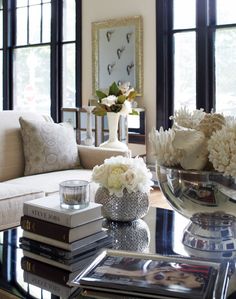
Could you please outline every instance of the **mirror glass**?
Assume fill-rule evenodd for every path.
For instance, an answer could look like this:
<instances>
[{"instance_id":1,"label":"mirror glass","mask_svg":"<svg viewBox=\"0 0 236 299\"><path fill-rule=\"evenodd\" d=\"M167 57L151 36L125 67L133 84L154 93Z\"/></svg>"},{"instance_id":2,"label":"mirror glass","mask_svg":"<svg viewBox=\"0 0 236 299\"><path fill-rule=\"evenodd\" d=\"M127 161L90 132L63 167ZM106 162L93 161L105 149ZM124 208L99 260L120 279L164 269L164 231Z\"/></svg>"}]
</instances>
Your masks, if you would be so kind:
<instances>
[{"instance_id":1,"label":"mirror glass","mask_svg":"<svg viewBox=\"0 0 236 299\"><path fill-rule=\"evenodd\" d=\"M143 29L141 16L136 16L109 20L92 23L92 51L93 61L92 65L93 69L93 92L94 96L97 89L106 90L114 81L118 84L121 84L125 82L130 82L131 86L135 88L138 94L142 95L143 81L143 67L142 63L143 57L142 52L143 36L142 38Z\"/></svg>"}]
</instances>

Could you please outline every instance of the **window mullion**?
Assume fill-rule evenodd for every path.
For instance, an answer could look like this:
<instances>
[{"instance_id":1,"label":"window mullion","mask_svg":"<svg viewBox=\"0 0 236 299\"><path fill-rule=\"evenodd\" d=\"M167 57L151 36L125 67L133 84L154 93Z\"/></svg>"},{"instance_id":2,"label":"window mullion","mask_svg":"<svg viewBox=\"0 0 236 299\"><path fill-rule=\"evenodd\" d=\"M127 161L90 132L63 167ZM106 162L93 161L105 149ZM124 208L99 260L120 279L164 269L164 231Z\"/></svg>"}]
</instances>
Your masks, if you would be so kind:
<instances>
[{"instance_id":1,"label":"window mullion","mask_svg":"<svg viewBox=\"0 0 236 299\"><path fill-rule=\"evenodd\" d=\"M51 81L51 115L55 122L59 122L61 119L61 115L60 111L62 104L62 28L63 24L62 17L62 7L63 1L52 1L51 18Z\"/></svg>"},{"instance_id":2,"label":"window mullion","mask_svg":"<svg viewBox=\"0 0 236 299\"><path fill-rule=\"evenodd\" d=\"M211 0L209 3L209 22L208 39L209 43L208 44L208 56L209 76L209 106L215 110L215 104L216 98L215 93L216 95L215 86L215 41L216 11L216 0Z\"/></svg>"},{"instance_id":3,"label":"window mullion","mask_svg":"<svg viewBox=\"0 0 236 299\"><path fill-rule=\"evenodd\" d=\"M15 36L15 30L14 26L15 22L15 16L14 11L15 0L11 1L3 1L3 110L9 110L13 109L13 52L12 47L13 43L13 39Z\"/></svg>"},{"instance_id":4,"label":"window mullion","mask_svg":"<svg viewBox=\"0 0 236 299\"><path fill-rule=\"evenodd\" d=\"M162 0L160 1L156 1L156 15L158 15L156 22L156 45L157 53L156 58L157 86L156 93L157 97L156 104L156 127L158 128L162 126L167 129L170 125L169 115L171 115L173 111L173 62L173 39L172 30L173 8L173 1L168 1Z\"/></svg>"},{"instance_id":5,"label":"window mullion","mask_svg":"<svg viewBox=\"0 0 236 299\"><path fill-rule=\"evenodd\" d=\"M197 0L197 14L196 19L197 23L196 38L196 104L197 108L205 108L206 111L210 111L212 107L209 100L209 85L208 62L208 29L207 31L208 23L208 18L207 13L208 9L207 0Z\"/></svg>"}]
</instances>

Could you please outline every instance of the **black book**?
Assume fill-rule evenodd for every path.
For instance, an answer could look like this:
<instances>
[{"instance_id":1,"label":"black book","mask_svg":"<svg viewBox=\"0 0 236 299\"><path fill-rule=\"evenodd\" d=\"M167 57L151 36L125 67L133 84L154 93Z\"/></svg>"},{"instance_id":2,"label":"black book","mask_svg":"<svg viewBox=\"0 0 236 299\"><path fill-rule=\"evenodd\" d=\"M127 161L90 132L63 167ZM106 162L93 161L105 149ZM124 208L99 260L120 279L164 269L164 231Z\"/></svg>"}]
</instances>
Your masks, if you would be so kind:
<instances>
[{"instance_id":1,"label":"black book","mask_svg":"<svg viewBox=\"0 0 236 299\"><path fill-rule=\"evenodd\" d=\"M23 238L24 238L36 241L45 244L63 249L68 251L72 251L76 250L82 246L84 246L90 244L107 236L107 229L102 228L102 230L96 233L95 233L71 243L63 242L53 239L42 236L31 232L25 231L23 231Z\"/></svg>"},{"instance_id":2,"label":"black book","mask_svg":"<svg viewBox=\"0 0 236 299\"><path fill-rule=\"evenodd\" d=\"M69 260L74 259L78 256L92 250L97 250L103 248L110 248L112 244L112 237L111 237L107 235L99 240L87 244L83 244L75 250L71 251L60 248L44 243L27 238L23 237L20 238L20 246L21 248L32 252L35 253L46 256L49 256L53 259L58 259Z\"/></svg>"},{"instance_id":3,"label":"black book","mask_svg":"<svg viewBox=\"0 0 236 299\"><path fill-rule=\"evenodd\" d=\"M24 254L27 256L31 256L35 258L34 255L38 256L36 258L40 260L40 257L48 259L53 263L54 261L61 264L70 266L71 265L72 266L88 258L96 255L101 247L99 248L94 248L86 251L73 257L70 259L66 259L49 254L36 249L31 250L30 246L22 244L19 244L20 248L23 249Z\"/></svg>"},{"instance_id":4,"label":"black book","mask_svg":"<svg viewBox=\"0 0 236 299\"><path fill-rule=\"evenodd\" d=\"M32 252L27 250L23 250L23 256L29 257L29 258L40 261L43 263L48 264L55 267L66 270L70 272L74 272L83 269L89 265L91 261L98 252L94 252L94 251L86 253L85 253L75 260L58 260L50 258L52 257L47 256L43 256Z\"/></svg>"},{"instance_id":5,"label":"black book","mask_svg":"<svg viewBox=\"0 0 236 299\"><path fill-rule=\"evenodd\" d=\"M204 299L215 298L224 299L228 283L229 273L229 262L221 263L202 261L195 259L154 255L148 254L140 254L132 252L105 250L72 282L79 284L82 289L89 290L94 290L100 292L134 296L138 298L166 298L177 299L181 298L192 299Z\"/></svg>"}]
</instances>

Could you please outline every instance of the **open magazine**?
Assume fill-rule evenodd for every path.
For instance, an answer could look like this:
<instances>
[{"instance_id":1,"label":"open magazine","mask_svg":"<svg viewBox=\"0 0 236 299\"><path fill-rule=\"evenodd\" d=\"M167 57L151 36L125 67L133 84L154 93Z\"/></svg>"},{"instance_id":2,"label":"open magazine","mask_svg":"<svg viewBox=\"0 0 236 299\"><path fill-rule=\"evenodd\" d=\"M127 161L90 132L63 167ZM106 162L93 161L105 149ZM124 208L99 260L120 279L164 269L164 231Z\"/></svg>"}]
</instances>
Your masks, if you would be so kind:
<instances>
[{"instance_id":1,"label":"open magazine","mask_svg":"<svg viewBox=\"0 0 236 299\"><path fill-rule=\"evenodd\" d=\"M83 290L83 295L87 294L99 298L99 294L114 294L114 298L119 298L118 294L133 296L136 298L177 298L206 299L210 298L215 299L223 299L225 296L227 285L229 264L226 262L222 264L197 260L186 258L162 256L157 255L140 254L129 252L109 250L105 250L93 261L91 265L76 278L72 283L79 285Z\"/></svg>"}]
</instances>

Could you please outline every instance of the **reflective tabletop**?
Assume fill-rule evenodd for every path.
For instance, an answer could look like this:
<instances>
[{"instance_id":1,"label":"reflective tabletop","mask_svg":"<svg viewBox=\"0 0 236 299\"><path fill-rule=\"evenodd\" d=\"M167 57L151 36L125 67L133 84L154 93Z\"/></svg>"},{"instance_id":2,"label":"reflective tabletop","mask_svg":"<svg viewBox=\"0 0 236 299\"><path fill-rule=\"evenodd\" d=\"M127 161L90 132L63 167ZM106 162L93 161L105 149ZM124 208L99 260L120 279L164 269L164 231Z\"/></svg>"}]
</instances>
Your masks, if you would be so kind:
<instances>
[{"instance_id":1,"label":"reflective tabletop","mask_svg":"<svg viewBox=\"0 0 236 299\"><path fill-rule=\"evenodd\" d=\"M182 233L189 220L174 211L165 209L151 207L147 215L142 219L131 222L124 223L104 221L104 226L108 229L109 233L113 238L113 249L123 250L147 253L176 256L184 256L188 257L193 256L202 259L212 258L205 256L205 251L191 252L182 244ZM48 291L31 284L24 282L24 272L21 268L21 259L23 256L23 251L19 247L19 239L22 235L22 229L19 227L0 232L0 289L16 296L16 298L54 299L63 298L57 294L53 294ZM229 284L228 299L236 298L236 275L233 274Z\"/></svg>"}]
</instances>

